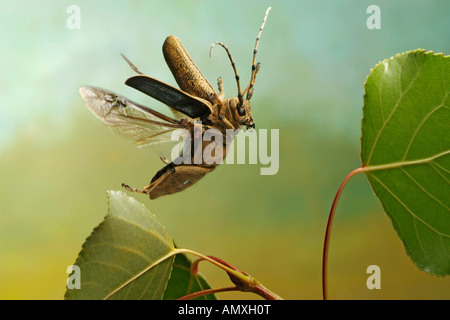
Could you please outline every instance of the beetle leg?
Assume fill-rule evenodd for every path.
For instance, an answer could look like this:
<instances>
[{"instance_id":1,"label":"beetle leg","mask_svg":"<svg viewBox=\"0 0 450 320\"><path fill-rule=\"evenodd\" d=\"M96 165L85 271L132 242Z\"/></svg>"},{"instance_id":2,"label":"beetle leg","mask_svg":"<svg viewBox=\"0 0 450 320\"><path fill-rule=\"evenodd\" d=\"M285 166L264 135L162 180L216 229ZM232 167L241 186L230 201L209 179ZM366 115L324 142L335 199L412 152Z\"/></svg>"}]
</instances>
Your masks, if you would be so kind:
<instances>
[{"instance_id":1,"label":"beetle leg","mask_svg":"<svg viewBox=\"0 0 450 320\"><path fill-rule=\"evenodd\" d=\"M161 161L165 163L165 164L169 164L170 163L167 158L163 155L160 156Z\"/></svg>"},{"instance_id":2,"label":"beetle leg","mask_svg":"<svg viewBox=\"0 0 450 320\"><path fill-rule=\"evenodd\" d=\"M122 187L131 192L133 192L145 194L150 194L154 188L155 189L162 181L163 180L158 180L151 182L151 183L143 188L143 190L135 188L133 188L128 185L124 183L122 183Z\"/></svg>"},{"instance_id":3,"label":"beetle leg","mask_svg":"<svg viewBox=\"0 0 450 320\"><path fill-rule=\"evenodd\" d=\"M135 192L144 194L148 194L149 193L144 187L144 190L139 189L130 187L130 186L124 183L122 183L122 187L131 192Z\"/></svg>"}]
</instances>

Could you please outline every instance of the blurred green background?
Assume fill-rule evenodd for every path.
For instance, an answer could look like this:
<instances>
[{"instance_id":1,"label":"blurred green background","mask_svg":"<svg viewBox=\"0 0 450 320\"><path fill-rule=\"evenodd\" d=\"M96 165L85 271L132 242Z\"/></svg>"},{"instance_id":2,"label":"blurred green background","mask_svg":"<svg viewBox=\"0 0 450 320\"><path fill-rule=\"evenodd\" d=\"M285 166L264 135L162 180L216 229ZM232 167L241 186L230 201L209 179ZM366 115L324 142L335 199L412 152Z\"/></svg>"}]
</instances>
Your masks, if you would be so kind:
<instances>
[{"instance_id":1,"label":"blurred green background","mask_svg":"<svg viewBox=\"0 0 450 320\"><path fill-rule=\"evenodd\" d=\"M2 2L0 17L1 68L0 145L0 299L62 299L65 291L66 270L75 260L85 239L102 220L107 211L106 190L119 190L122 182L138 187L145 186L162 164L156 156L141 151L110 132L84 105L78 92L79 86L88 85L106 88L161 111L166 110L150 98L124 85L124 81L134 73L119 55L124 52L144 73L176 86L162 55L161 47L166 35L178 36L199 68L214 86L218 76L224 77L226 97L236 96L236 88L231 67L224 51L216 47L211 60L207 54L213 41L222 41L231 51L244 84L249 80L254 41L267 7L273 6L259 45L258 58L262 65L251 101L257 128L280 129L280 167L277 176L260 176L260 165L222 165L193 187L181 193L151 201L143 195L131 194L157 216L179 246L218 257L251 274L274 292L288 299L321 299L321 259L325 225L334 195L345 176L360 165L359 146L363 86L366 76L376 63L397 53L419 48L450 54L450 4L447 0L421 1L286 1L50 1ZM409 260L402 244L364 176L355 176L347 186L338 207L331 239L329 267L329 299L450 299L450 279L431 276L420 270ZM225 273L204 263L200 270L214 287L231 285ZM375 3L381 7L381 30L368 30L366 7ZM381 267L381 290L368 290L366 268L373 263ZM81 28L72 30L66 26L70 4L80 7ZM222 293L219 298L258 299L249 293Z\"/></svg>"}]
</instances>

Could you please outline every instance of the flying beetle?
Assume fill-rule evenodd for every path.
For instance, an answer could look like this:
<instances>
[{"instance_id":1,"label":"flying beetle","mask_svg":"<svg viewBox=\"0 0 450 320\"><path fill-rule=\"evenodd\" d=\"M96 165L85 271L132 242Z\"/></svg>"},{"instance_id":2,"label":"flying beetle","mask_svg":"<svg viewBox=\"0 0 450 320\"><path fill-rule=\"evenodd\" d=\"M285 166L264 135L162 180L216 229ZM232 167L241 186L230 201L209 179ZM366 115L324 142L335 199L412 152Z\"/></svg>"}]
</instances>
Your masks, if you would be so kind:
<instances>
[{"instance_id":1,"label":"flying beetle","mask_svg":"<svg viewBox=\"0 0 450 320\"><path fill-rule=\"evenodd\" d=\"M228 128L237 132L242 127L255 128L250 103L254 88L255 81L260 65L256 60L258 45L270 8L266 12L257 36L253 54L250 82L245 89L241 90L240 80L235 64L227 47L222 43L216 42L211 46L210 53L215 45L220 45L225 49L234 71L238 93L238 97L224 99L223 80L218 78L218 94L198 69L177 37L173 36L167 37L163 45L163 53L167 64L180 88L176 88L144 74L122 55L133 70L138 74L126 80L125 84L144 93L168 106L177 113L183 115L180 120L170 117L107 90L88 86L80 87L80 93L86 105L94 115L119 134L132 141L139 147L150 147L156 144L171 141L171 133L178 129L186 129L190 134L191 143L197 131L203 135L210 128L219 130L224 137ZM193 161L188 164L168 161L164 156L160 158L166 165L156 173L148 185L141 189L132 188L123 182L122 186L129 191L147 194L152 199L182 191L201 179L204 175L214 170L218 163L197 163ZM204 141L202 147L214 142ZM223 152L222 158L226 157L226 146ZM224 139L224 146L230 140ZM189 146L196 146L193 142ZM193 149L192 156L196 153Z\"/></svg>"}]
</instances>

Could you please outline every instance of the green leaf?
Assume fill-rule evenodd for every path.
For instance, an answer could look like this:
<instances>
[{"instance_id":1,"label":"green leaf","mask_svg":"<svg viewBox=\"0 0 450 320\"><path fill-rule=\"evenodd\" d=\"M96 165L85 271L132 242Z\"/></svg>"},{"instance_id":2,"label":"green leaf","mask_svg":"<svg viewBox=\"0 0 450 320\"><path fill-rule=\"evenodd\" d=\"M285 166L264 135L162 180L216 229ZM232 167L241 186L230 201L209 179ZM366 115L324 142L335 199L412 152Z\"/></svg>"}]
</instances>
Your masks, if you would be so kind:
<instances>
[{"instance_id":1,"label":"green leaf","mask_svg":"<svg viewBox=\"0 0 450 320\"><path fill-rule=\"evenodd\" d=\"M400 54L377 64L368 77L365 86L361 144L361 158L368 180L390 218L409 255L419 268L437 275L450 275L450 78L450 57L421 50L416 50Z\"/></svg>"},{"instance_id":2,"label":"green leaf","mask_svg":"<svg viewBox=\"0 0 450 320\"><path fill-rule=\"evenodd\" d=\"M186 295L203 290L209 289L211 288L207 282L201 274L199 274L192 276L190 269L191 263L185 254L178 254L175 259L170 279L163 297L164 300L172 300L177 299ZM194 300L216 300L216 296L213 294L208 294L210 295L202 296Z\"/></svg>"},{"instance_id":3,"label":"green leaf","mask_svg":"<svg viewBox=\"0 0 450 320\"><path fill-rule=\"evenodd\" d=\"M75 264L80 268L81 284L81 289L67 289L65 299L162 299L171 273L174 257L170 257L148 269L152 265L160 259L174 251L173 241L165 229L151 213L139 202L120 191L108 191L109 209L103 222L93 231L84 244Z\"/></svg>"}]
</instances>

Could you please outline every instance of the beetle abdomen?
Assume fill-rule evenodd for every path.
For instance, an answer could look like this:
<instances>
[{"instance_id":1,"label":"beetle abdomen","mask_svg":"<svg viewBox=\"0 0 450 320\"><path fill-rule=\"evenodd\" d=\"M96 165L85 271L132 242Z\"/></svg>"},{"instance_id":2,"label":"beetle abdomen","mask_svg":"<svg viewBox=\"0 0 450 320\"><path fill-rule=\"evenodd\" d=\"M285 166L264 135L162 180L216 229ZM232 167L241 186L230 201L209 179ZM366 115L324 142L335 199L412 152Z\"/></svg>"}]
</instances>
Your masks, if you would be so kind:
<instances>
[{"instance_id":1,"label":"beetle abdomen","mask_svg":"<svg viewBox=\"0 0 450 320\"><path fill-rule=\"evenodd\" d=\"M162 196L179 192L193 185L206 174L214 170L216 166L210 167L205 167L193 165L183 165L177 166L172 163L158 171L158 173L154 176L150 185L151 190L149 193L150 199L155 199Z\"/></svg>"}]
</instances>

